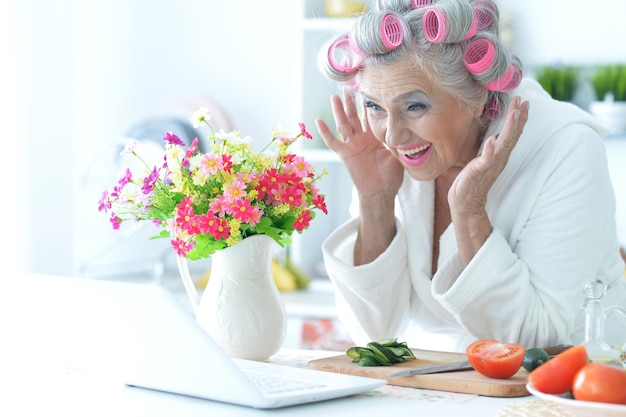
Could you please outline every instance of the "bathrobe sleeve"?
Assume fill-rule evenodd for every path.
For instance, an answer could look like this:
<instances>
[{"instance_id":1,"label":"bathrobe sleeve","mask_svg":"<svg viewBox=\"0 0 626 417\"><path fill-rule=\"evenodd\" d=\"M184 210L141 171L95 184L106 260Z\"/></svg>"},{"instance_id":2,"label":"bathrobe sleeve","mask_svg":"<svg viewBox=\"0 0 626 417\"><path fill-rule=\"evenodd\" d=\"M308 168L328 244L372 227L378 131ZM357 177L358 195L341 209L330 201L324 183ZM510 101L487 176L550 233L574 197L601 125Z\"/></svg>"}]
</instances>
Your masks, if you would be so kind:
<instances>
[{"instance_id":1,"label":"bathrobe sleeve","mask_svg":"<svg viewBox=\"0 0 626 417\"><path fill-rule=\"evenodd\" d=\"M404 332L409 320L409 312L408 308L412 290L407 269L407 252L403 230L397 218L397 234L385 252L372 262L366 265L354 266L353 255L357 232L358 219L354 218L337 229L324 243L323 248L325 263L335 290L338 316L352 340L359 345L364 345L371 341L395 337Z\"/></svg>"},{"instance_id":2,"label":"bathrobe sleeve","mask_svg":"<svg viewBox=\"0 0 626 417\"><path fill-rule=\"evenodd\" d=\"M535 158L532 168L527 165L524 172L511 170L501 178L489 198L493 203L487 208L494 228L491 235L467 267L462 269L457 251L444 261L433 280L432 294L474 338L495 338L502 341L517 342L527 346L543 346L572 343L571 337L582 300L582 286L585 281L597 278L610 281L619 274L619 268L607 276L598 276L607 262L607 254L618 251L615 235L614 199L606 162L606 156L602 141L592 129L582 125L573 125L557 131L535 154L529 153L523 156Z\"/></svg>"}]
</instances>

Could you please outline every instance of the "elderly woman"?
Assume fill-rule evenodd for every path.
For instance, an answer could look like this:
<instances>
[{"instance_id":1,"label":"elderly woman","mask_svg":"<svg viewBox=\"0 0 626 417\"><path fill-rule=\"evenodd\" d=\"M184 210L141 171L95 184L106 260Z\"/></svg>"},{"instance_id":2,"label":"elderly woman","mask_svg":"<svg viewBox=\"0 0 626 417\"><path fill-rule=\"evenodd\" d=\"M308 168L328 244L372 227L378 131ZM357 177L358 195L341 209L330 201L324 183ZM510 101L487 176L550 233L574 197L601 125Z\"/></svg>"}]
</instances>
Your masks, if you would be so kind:
<instances>
[{"instance_id":1,"label":"elderly woman","mask_svg":"<svg viewBox=\"0 0 626 417\"><path fill-rule=\"evenodd\" d=\"M599 279L609 287L603 303L625 305L626 289L615 224L615 207L602 138L607 130L591 116L573 105L552 100L533 79L522 79L522 64L498 38L498 11L492 0L380 0L378 9L358 18L350 32L335 39L321 54L323 72L344 87L343 99L335 95L331 100L338 136L320 119L316 126L327 145L340 156L354 182L358 215L336 230L323 244L326 267L336 290L339 317L356 344L392 337L404 338L414 348L462 352L474 341L487 338L519 343L528 347L578 343L583 340L582 288L585 281Z\"/></svg>"}]
</instances>

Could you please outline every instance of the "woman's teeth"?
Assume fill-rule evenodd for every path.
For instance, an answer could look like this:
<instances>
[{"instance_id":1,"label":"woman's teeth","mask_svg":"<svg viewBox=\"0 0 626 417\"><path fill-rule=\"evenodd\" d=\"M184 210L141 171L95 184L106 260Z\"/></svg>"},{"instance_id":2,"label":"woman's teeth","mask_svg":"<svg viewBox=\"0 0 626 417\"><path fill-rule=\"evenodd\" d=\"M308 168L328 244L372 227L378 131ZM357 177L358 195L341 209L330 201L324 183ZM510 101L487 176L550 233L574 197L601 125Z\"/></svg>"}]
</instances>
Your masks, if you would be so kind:
<instances>
[{"instance_id":1,"label":"woman's teeth","mask_svg":"<svg viewBox=\"0 0 626 417\"><path fill-rule=\"evenodd\" d=\"M430 144L426 144L420 146L408 149L397 149L399 154L403 155L409 158L417 157L418 155L428 149L431 145Z\"/></svg>"}]
</instances>

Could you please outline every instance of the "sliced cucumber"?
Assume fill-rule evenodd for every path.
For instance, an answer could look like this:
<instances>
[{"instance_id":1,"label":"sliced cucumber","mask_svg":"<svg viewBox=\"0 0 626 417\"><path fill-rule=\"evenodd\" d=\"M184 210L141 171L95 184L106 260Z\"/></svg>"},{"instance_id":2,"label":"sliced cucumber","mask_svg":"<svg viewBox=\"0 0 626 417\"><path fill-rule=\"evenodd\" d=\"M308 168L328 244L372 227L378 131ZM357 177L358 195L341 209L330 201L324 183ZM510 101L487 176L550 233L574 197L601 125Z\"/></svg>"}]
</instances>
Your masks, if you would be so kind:
<instances>
[{"instance_id":1,"label":"sliced cucumber","mask_svg":"<svg viewBox=\"0 0 626 417\"><path fill-rule=\"evenodd\" d=\"M395 339L384 339L380 341L368 343L367 347L359 347L357 346L349 348L346 353L353 361L361 366L388 366L397 363L405 362L407 358L416 358L405 342L400 343Z\"/></svg>"}]
</instances>

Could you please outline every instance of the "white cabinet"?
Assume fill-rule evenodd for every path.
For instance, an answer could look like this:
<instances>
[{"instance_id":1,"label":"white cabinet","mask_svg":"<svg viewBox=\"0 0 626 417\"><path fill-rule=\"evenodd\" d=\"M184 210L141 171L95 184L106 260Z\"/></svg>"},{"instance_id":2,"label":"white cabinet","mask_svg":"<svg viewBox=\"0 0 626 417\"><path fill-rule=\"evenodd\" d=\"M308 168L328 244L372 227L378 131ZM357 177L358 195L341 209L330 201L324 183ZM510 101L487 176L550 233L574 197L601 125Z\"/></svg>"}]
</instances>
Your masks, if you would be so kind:
<instances>
[{"instance_id":1,"label":"white cabinet","mask_svg":"<svg viewBox=\"0 0 626 417\"><path fill-rule=\"evenodd\" d=\"M348 31L353 19L345 18L327 18L324 13L324 0L301 0L301 21L297 44L299 60L298 62L297 91L295 118L305 124L314 137L313 141L301 141L300 153L312 163L319 173L324 168L330 173L320 180L318 184L321 190L326 196L329 214L318 213L308 229L301 235L295 235L293 244L289 248L293 261L312 277L323 276L323 263L321 245L325 238L335 229L349 218L349 206L351 199L352 183L341 162L333 152L328 149L317 132L314 120L321 117L334 129L334 124L330 103L330 95L341 91L336 83L325 78L318 68L318 53L334 34Z\"/></svg>"}]
</instances>

